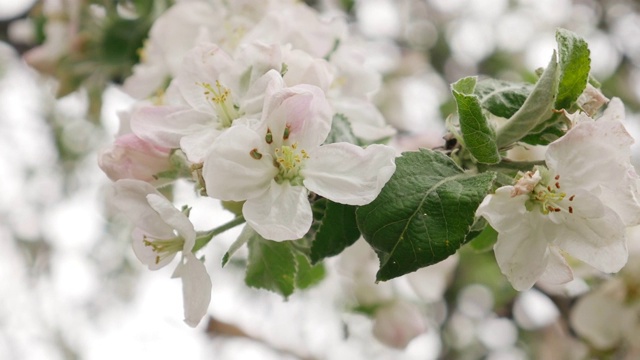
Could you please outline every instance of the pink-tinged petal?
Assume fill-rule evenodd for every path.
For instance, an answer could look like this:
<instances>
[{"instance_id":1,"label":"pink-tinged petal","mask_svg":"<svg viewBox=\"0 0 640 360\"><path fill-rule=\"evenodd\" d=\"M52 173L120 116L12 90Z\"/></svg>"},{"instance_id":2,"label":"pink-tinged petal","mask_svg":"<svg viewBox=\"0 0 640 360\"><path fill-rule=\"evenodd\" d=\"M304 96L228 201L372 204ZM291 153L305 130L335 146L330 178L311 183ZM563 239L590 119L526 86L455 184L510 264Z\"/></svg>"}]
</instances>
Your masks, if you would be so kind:
<instances>
[{"instance_id":1,"label":"pink-tinged petal","mask_svg":"<svg viewBox=\"0 0 640 360\"><path fill-rule=\"evenodd\" d=\"M544 227L549 225L541 221L542 214L532 212L527 214L519 219L519 226L509 231L499 231L497 242L494 246L494 251L497 263L503 273L511 283L514 289L521 291L531 288L546 270L549 252Z\"/></svg>"},{"instance_id":2,"label":"pink-tinged petal","mask_svg":"<svg viewBox=\"0 0 640 360\"><path fill-rule=\"evenodd\" d=\"M196 233L192 224L184 213L175 208L172 203L162 196L155 194L147 194L147 200L152 209L157 212L164 222L173 228L185 241L183 251L190 252L195 243Z\"/></svg>"},{"instance_id":3,"label":"pink-tinged petal","mask_svg":"<svg viewBox=\"0 0 640 360\"><path fill-rule=\"evenodd\" d=\"M203 175L206 185L207 195L222 200L240 201L256 197L266 192L272 180L278 172L277 168L273 165L273 159L270 153L270 149L265 141L264 136L245 126L239 125L232 127L219 136L211 146L211 150L204 160Z\"/></svg>"},{"instance_id":4,"label":"pink-tinged petal","mask_svg":"<svg viewBox=\"0 0 640 360\"><path fill-rule=\"evenodd\" d=\"M483 216L497 232L511 232L516 230L520 224L520 220L528 212L524 204L528 199L528 195L511 196L515 188L512 186L505 186L496 190L495 194L486 196L476 211L476 216Z\"/></svg>"},{"instance_id":5,"label":"pink-tinged petal","mask_svg":"<svg viewBox=\"0 0 640 360\"><path fill-rule=\"evenodd\" d=\"M539 281L552 285L557 285L564 284L573 280L573 272L565 259L558 251L555 247L550 247L550 248L547 266L544 273L540 277Z\"/></svg>"},{"instance_id":6,"label":"pink-tinged petal","mask_svg":"<svg viewBox=\"0 0 640 360\"><path fill-rule=\"evenodd\" d=\"M162 254L167 256L158 257L158 253L154 251L152 247L145 242L145 234L141 229L135 228L132 233L132 246L134 253L140 262L146 265L149 270L156 270L165 266L173 260L176 254L175 252L164 254Z\"/></svg>"},{"instance_id":7,"label":"pink-tinged petal","mask_svg":"<svg viewBox=\"0 0 640 360\"><path fill-rule=\"evenodd\" d=\"M132 222L146 234L156 238L169 238L173 237L173 228L166 224L156 211L151 208L146 198L148 194L155 194L159 196L161 195L153 186L146 182L137 180L123 179L115 182L109 197L110 202L119 212L124 214Z\"/></svg>"},{"instance_id":8,"label":"pink-tinged petal","mask_svg":"<svg viewBox=\"0 0 640 360\"><path fill-rule=\"evenodd\" d=\"M272 180L268 191L256 198L250 199L246 201L243 207L243 214L249 225L264 238L270 240L279 241L299 239L309 231L312 221L312 213L307 194L307 190L301 186L293 186L288 182L278 184Z\"/></svg>"},{"instance_id":9,"label":"pink-tinged petal","mask_svg":"<svg viewBox=\"0 0 640 360\"><path fill-rule=\"evenodd\" d=\"M183 137L180 142L180 146L186 155L188 160L193 163L201 163L209 152L211 148L211 145L214 141L222 132L212 127L205 127L198 131Z\"/></svg>"},{"instance_id":10,"label":"pink-tinged petal","mask_svg":"<svg viewBox=\"0 0 640 360\"><path fill-rule=\"evenodd\" d=\"M211 300L211 295L212 283L209 275L203 263L199 260L191 253L188 252L183 255L183 259L176 269L173 275L174 278L178 277L182 279L183 300L185 323L192 327L197 326L206 314Z\"/></svg>"},{"instance_id":11,"label":"pink-tinged petal","mask_svg":"<svg viewBox=\"0 0 640 360\"><path fill-rule=\"evenodd\" d=\"M322 146L311 151L301 174L304 178L304 185L310 190L333 201L351 205L364 205L374 200L379 194L382 188L394 173L396 152L393 148L383 145L374 144L364 148L348 143L335 143Z\"/></svg>"},{"instance_id":12,"label":"pink-tinged petal","mask_svg":"<svg viewBox=\"0 0 640 360\"><path fill-rule=\"evenodd\" d=\"M229 89L233 92L238 92L237 85L224 80L230 76L221 76L226 73L239 74L233 59L223 50L216 45L208 43L199 44L185 55L179 75L176 78L176 82L185 101L196 110L210 113L215 111L212 103L210 99L212 95L202 84L207 84L216 90L216 81L220 81L220 85ZM238 95L232 93L232 97Z\"/></svg>"},{"instance_id":13,"label":"pink-tinged petal","mask_svg":"<svg viewBox=\"0 0 640 360\"><path fill-rule=\"evenodd\" d=\"M265 99L265 107L263 111L263 117L265 124L272 132L275 147L282 145L286 140L288 144L298 143L300 148L309 150L319 146L325 141L330 131L333 112L322 90L317 87L309 85L298 85L293 87L285 88L280 91L276 92L272 96Z\"/></svg>"},{"instance_id":14,"label":"pink-tinged petal","mask_svg":"<svg viewBox=\"0 0 640 360\"><path fill-rule=\"evenodd\" d=\"M139 138L162 147L171 148L178 148L182 137L204 126L210 126L212 123L212 118L210 114L199 112L184 106L146 106L138 109L131 115L131 129Z\"/></svg>"},{"instance_id":15,"label":"pink-tinged petal","mask_svg":"<svg viewBox=\"0 0 640 360\"><path fill-rule=\"evenodd\" d=\"M580 211L568 216L574 219L567 219L562 226L557 226L560 230L555 238L554 243L565 252L603 272L612 273L619 271L626 263L628 258L624 224L618 215L612 210L605 206L603 216L595 218L580 217Z\"/></svg>"}]
</instances>

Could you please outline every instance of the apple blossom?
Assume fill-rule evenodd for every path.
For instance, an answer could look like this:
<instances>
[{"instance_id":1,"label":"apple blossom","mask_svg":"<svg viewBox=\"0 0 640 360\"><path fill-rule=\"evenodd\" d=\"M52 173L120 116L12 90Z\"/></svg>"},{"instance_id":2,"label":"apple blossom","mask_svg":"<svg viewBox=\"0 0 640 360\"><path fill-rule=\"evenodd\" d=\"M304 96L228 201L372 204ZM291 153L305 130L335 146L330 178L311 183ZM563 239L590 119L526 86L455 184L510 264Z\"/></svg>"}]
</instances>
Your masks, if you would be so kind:
<instances>
[{"instance_id":1,"label":"apple blossom","mask_svg":"<svg viewBox=\"0 0 640 360\"><path fill-rule=\"evenodd\" d=\"M111 201L115 208L130 218L135 225L132 235L133 239L133 250L139 260L151 270L156 270L165 266L170 263L178 252L183 253L180 261L172 276L182 278L185 323L194 328L206 313L210 301L212 284L203 263L192 253L196 238L196 232L186 215L178 210L151 185L143 181L125 179L115 182Z\"/></svg>"},{"instance_id":2,"label":"apple blossom","mask_svg":"<svg viewBox=\"0 0 640 360\"><path fill-rule=\"evenodd\" d=\"M601 117L596 122L586 116L561 138L550 144L546 153L546 163L549 168L540 167L534 172L524 173L515 186L504 186L487 196L477 210L477 215L485 217L499 234L494 248L496 259L501 270L517 290L529 289L538 279L561 284L572 279L572 273L561 251L587 263L601 271L610 273L619 271L627 261L625 228L640 223L640 204L638 200L637 175L630 163L630 146L633 140L619 120L623 114L616 98Z\"/></svg>"},{"instance_id":3,"label":"apple blossom","mask_svg":"<svg viewBox=\"0 0 640 360\"><path fill-rule=\"evenodd\" d=\"M211 146L211 151L204 161L203 174L208 195L223 200L246 201L243 207L243 214L248 223L262 236L271 240L288 240L301 238L309 229L312 221L311 207L307 198L309 190L335 202L353 205L362 205L373 201L395 170L395 150L383 145L371 145L364 149L352 144L340 143L322 145L331 130L332 110L320 88L309 85L299 85L276 92L265 99L265 106L260 124L254 127L238 125L221 134Z\"/></svg>"}]
</instances>

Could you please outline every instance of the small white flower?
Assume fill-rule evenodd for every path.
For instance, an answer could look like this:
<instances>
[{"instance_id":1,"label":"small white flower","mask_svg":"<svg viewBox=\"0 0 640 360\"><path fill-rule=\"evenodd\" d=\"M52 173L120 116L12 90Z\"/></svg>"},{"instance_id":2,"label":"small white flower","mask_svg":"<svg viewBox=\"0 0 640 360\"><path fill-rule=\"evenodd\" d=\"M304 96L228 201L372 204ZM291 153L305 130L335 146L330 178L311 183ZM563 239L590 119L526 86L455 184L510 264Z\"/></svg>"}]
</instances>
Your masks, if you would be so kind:
<instances>
[{"instance_id":1,"label":"small white flower","mask_svg":"<svg viewBox=\"0 0 640 360\"><path fill-rule=\"evenodd\" d=\"M195 257L192 251L195 244L196 234L192 224L185 215L177 209L152 186L144 181L124 179L115 183L111 201L115 207L132 221L136 227L133 231L133 250L139 260L151 270L156 270L170 263L178 252L182 252L182 257L173 275L182 279L185 322L190 326L195 327L206 313L211 297L211 281L203 263Z\"/></svg>"},{"instance_id":2,"label":"small white flower","mask_svg":"<svg viewBox=\"0 0 640 360\"><path fill-rule=\"evenodd\" d=\"M286 88L266 98L262 121L256 128L240 125L231 128L217 138L204 162L203 174L208 195L223 200L246 201L243 207L243 214L248 223L263 237L273 240L288 240L301 238L310 228L312 220L312 211L307 197L309 190L336 202L353 205L364 205L374 200L395 170L395 149L381 145L371 145L364 149L349 143L336 143L321 146L328 136L331 127L332 111L319 87L307 85L299 85L290 88Z\"/></svg>"},{"instance_id":3,"label":"small white flower","mask_svg":"<svg viewBox=\"0 0 640 360\"><path fill-rule=\"evenodd\" d=\"M628 256L625 233L626 227L640 223L640 206L638 195L637 175L630 163L630 146L633 140L620 121L620 107L615 104L620 100L614 99L612 105L597 122L590 119L578 122L566 135L549 145L546 155L548 169L541 167L538 172L525 174L515 186L505 186L485 198L477 211L477 216L483 216L499 233L497 242L494 247L496 259L502 271L517 290L529 289L538 279L549 282L563 283L572 279L572 273L563 256L561 251L587 263L601 271L609 273L617 272L625 265Z\"/></svg>"}]
</instances>

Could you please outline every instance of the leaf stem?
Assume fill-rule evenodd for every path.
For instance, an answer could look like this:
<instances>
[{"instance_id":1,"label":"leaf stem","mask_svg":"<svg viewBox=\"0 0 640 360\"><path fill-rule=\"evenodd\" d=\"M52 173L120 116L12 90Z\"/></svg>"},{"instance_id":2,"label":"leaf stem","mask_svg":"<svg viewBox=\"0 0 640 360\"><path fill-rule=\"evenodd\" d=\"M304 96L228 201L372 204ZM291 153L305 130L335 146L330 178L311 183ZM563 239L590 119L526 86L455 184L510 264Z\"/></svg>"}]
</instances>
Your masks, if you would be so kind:
<instances>
[{"instance_id":1,"label":"leaf stem","mask_svg":"<svg viewBox=\"0 0 640 360\"><path fill-rule=\"evenodd\" d=\"M224 232L245 222L245 218L241 215L220 226L209 231L199 233L196 239L196 242L192 250L193 254L199 250L205 246L210 242L212 238Z\"/></svg>"}]
</instances>

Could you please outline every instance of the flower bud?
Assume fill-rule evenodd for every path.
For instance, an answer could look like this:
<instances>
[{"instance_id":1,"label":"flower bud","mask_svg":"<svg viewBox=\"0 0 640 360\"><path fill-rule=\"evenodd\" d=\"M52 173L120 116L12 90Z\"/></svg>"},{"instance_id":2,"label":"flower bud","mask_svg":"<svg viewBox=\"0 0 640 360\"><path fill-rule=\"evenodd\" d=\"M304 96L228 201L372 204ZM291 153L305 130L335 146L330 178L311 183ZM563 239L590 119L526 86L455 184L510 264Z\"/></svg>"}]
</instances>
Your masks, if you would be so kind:
<instances>
[{"instance_id":1,"label":"flower bud","mask_svg":"<svg viewBox=\"0 0 640 360\"><path fill-rule=\"evenodd\" d=\"M117 137L111 148L104 151L100 154L98 162L100 167L107 175L111 180L115 181L121 179L134 179L151 182L157 179L153 176L159 173L170 169L171 165L169 159L170 153L170 149L160 147L145 141L132 134L125 134Z\"/></svg>"}]
</instances>

